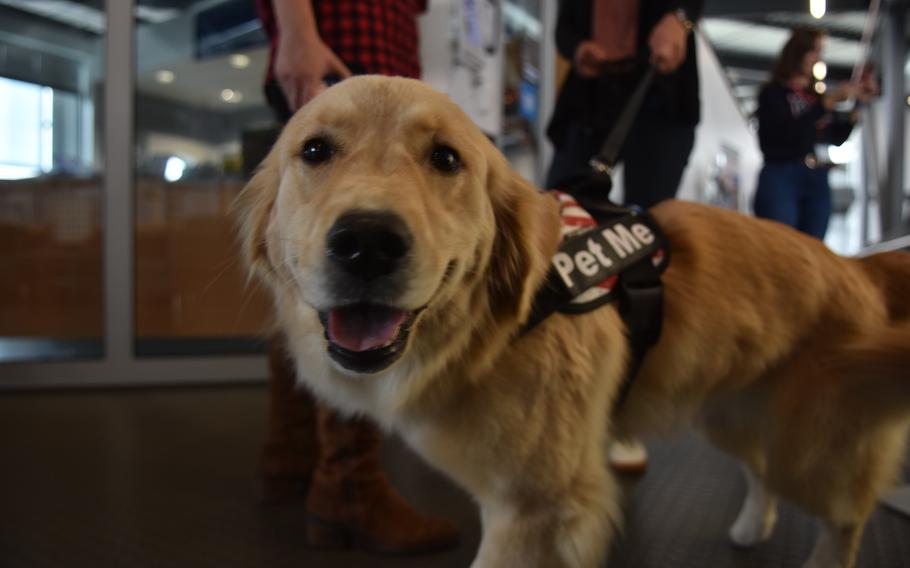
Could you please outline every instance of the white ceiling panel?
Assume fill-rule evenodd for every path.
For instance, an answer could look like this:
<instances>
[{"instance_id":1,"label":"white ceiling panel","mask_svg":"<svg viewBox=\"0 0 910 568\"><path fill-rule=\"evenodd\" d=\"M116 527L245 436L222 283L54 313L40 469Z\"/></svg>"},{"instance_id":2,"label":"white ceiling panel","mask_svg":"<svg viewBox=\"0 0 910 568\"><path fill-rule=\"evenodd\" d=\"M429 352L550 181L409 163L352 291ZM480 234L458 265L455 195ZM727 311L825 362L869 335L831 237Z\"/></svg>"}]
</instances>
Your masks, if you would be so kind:
<instances>
[{"instance_id":1,"label":"white ceiling panel","mask_svg":"<svg viewBox=\"0 0 910 568\"><path fill-rule=\"evenodd\" d=\"M712 46L718 51L774 60L790 36L790 30L774 26L722 18L709 18L702 21L700 25ZM851 67L860 53L860 45L858 41L829 37L826 41L823 59L830 64Z\"/></svg>"}]
</instances>

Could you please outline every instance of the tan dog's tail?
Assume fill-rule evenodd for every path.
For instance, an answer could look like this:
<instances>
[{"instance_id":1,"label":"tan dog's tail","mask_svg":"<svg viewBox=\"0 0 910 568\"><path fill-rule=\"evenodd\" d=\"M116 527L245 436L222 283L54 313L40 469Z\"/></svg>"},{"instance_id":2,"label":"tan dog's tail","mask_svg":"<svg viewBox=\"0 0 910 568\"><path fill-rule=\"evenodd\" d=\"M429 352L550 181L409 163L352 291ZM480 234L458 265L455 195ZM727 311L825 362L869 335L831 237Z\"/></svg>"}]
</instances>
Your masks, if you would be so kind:
<instances>
[{"instance_id":1,"label":"tan dog's tail","mask_svg":"<svg viewBox=\"0 0 910 568\"><path fill-rule=\"evenodd\" d=\"M890 376L905 378L910 388L910 321L904 325L897 327L890 327L869 336L865 340L852 345L845 350L843 362L852 369L863 369L871 376L885 377Z\"/></svg>"},{"instance_id":2,"label":"tan dog's tail","mask_svg":"<svg viewBox=\"0 0 910 568\"><path fill-rule=\"evenodd\" d=\"M836 358L835 364L838 374L848 383L848 395L857 406L869 402L871 412L889 416L910 416L910 253L902 251L880 253L857 259L867 276L881 291L885 299L891 325L865 336L861 341L847 346Z\"/></svg>"},{"instance_id":3,"label":"tan dog's tail","mask_svg":"<svg viewBox=\"0 0 910 568\"><path fill-rule=\"evenodd\" d=\"M845 348L834 360L834 365L839 375L848 381L848 394L852 399L852 403L859 407L868 406L869 410L883 418L910 417L910 322L904 322L900 325L886 328L868 335L864 339Z\"/></svg>"},{"instance_id":4,"label":"tan dog's tail","mask_svg":"<svg viewBox=\"0 0 910 568\"><path fill-rule=\"evenodd\" d=\"M880 253L858 259L860 264L872 282L876 284L885 296L890 318L894 321L910 321L910 252L902 251L894 251L890 252Z\"/></svg>"}]
</instances>

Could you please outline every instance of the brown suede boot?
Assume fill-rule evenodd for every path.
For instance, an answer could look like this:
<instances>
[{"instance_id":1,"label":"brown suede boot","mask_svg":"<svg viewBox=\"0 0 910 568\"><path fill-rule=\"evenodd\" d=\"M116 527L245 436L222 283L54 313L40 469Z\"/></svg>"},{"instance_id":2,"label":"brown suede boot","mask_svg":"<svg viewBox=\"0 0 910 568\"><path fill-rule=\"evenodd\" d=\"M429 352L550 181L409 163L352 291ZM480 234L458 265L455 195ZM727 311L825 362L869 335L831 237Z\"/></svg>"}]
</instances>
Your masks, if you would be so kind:
<instances>
[{"instance_id":1,"label":"brown suede boot","mask_svg":"<svg viewBox=\"0 0 910 568\"><path fill-rule=\"evenodd\" d=\"M295 388L296 376L294 362L288 357L284 336L277 334L269 339L269 421L267 437L261 455L260 469L263 482L263 497L266 503L279 503L297 496L302 497L306 495L319 456L315 401L306 389Z\"/></svg>"},{"instance_id":2,"label":"brown suede boot","mask_svg":"<svg viewBox=\"0 0 910 568\"><path fill-rule=\"evenodd\" d=\"M414 509L392 488L382 471L379 461L380 434L376 426L363 419L345 420L332 410L320 407L318 411L319 432L322 451L307 499L308 518L307 525L307 537L311 546L338 547L356 546L375 552L395 554L410 554L443 550L455 546L458 541L458 531L454 524L444 519L427 517Z\"/></svg>"}]
</instances>

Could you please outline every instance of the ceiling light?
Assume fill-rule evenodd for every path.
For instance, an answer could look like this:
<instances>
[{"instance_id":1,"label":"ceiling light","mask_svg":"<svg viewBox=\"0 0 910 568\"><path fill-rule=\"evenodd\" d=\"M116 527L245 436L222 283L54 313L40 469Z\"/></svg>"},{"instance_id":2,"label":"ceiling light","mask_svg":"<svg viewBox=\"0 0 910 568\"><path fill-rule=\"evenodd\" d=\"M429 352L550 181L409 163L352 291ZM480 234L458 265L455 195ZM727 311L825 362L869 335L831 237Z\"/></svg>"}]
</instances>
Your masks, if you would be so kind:
<instances>
[{"instance_id":1,"label":"ceiling light","mask_svg":"<svg viewBox=\"0 0 910 568\"><path fill-rule=\"evenodd\" d=\"M812 71L813 75L815 79L820 81L825 79L827 74L827 66L823 61L819 61L814 64Z\"/></svg>"},{"instance_id":2,"label":"ceiling light","mask_svg":"<svg viewBox=\"0 0 910 568\"><path fill-rule=\"evenodd\" d=\"M819 81L815 83L814 87L816 92L821 95L825 93L826 91L826 85L823 81Z\"/></svg>"},{"instance_id":3,"label":"ceiling light","mask_svg":"<svg viewBox=\"0 0 910 568\"><path fill-rule=\"evenodd\" d=\"M168 84L173 83L175 79L175 75L172 71L168 70L160 70L156 72L155 77L156 81L162 84Z\"/></svg>"},{"instance_id":4,"label":"ceiling light","mask_svg":"<svg viewBox=\"0 0 910 568\"><path fill-rule=\"evenodd\" d=\"M231 103L238 103L243 100L243 96L241 92L230 89L224 89L221 93L221 98L224 102Z\"/></svg>"},{"instance_id":5,"label":"ceiling light","mask_svg":"<svg viewBox=\"0 0 910 568\"><path fill-rule=\"evenodd\" d=\"M229 57L229 63L233 68L238 69L242 69L247 68L250 64L250 59L248 55L242 54L234 54Z\"/></svg>"},{"instance_id":6,"label":"ceiling light","mask_svg":"<svg viewBox=\"0 0 910 568\"><path fill-rule=\"evenodd\" d=\"M826 11L826 0L810 0L809 5L810 14L817 19L821 18L825 15Z\"/></svg>"},{"instance_id":7,"label":"ceiling light","mask_svg":"<svg viewBox=\"0 0 910 568\"><path fill-rule=\"evenodd\" d=\"M165 180L169 182L175 182L181 179L186 170L187 164L183 159L173 156L172 156L167 159L165 167L164 176Z\"/></svg>"}]
</instances>

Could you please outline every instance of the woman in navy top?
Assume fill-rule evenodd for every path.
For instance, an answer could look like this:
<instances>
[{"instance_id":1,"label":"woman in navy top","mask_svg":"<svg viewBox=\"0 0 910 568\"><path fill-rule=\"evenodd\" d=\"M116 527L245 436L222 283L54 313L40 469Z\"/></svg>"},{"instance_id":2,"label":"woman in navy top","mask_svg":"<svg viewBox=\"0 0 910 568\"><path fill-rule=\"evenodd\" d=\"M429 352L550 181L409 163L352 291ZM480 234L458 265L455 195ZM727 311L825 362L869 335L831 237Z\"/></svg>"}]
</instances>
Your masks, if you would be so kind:
<instances>
[{"instance_id":1,"label":"woman in navy top","mask_svg":"<svg viewBox=\"0 0 910 568\"><path fill-rule=\"evenodd\" d=\"M840 145L848 138L858 117L857 110L844 114L833 110L835 105L851 98L866 103L876 91L878 86L870 73L858 84L844 83L823 96L812 91L814 65L819 62L825 35L819 30L801 28L795 30L784 47L775 65L771 80L760 92L758 110L759 140L764 159L753 204L756 216L779 221L820 239L825 235L831 210L831 199L827 167L816 158L813 150L817 144Z\"/></svg>"}]
</instances>

